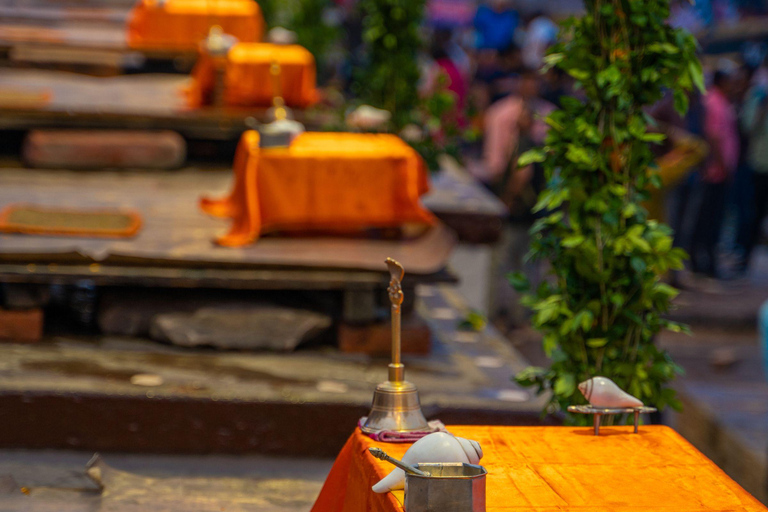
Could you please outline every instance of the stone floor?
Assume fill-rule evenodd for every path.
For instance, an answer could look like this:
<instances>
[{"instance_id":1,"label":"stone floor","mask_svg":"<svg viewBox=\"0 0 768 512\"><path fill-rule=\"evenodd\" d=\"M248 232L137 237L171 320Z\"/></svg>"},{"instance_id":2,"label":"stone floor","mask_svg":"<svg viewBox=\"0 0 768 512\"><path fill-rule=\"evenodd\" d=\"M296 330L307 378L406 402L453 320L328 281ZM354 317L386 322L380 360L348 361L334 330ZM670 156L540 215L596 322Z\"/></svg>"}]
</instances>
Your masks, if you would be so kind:
<instances>
[{"instance_id":1,"label":"stone floor","mask_svg":"<svg viewBox=\"0 0 768 512\"><path fill-rule=\"evenodd\" d=\"M143 340L119 338L83 339L60 337L36 345L0 344L0 413L18 415L0 438L0 447L51 448L190 453L211 451L237 453L243 451L275 455L296 455L335 456L357 421L369 409L373 388L386 378L387 359L355 354L343 354L330 347L302 350L289 354L229 352L182 349ZM434 337L430 356L405 356L406 377L418 386L425 416L449 423L537 424L542 400L517 386L510 378L529 364L491 326L482 333L457 328L469 310L462 297L448 286L418 286L418 312L429 323ZM320 423L324 428L306 428Z\"/></svg>"},{"instance_id":2,"label":"stone floor","mask_svg":"<svg viewBox=\"0 0 768 512\"><path fill-rule=\"evenodd\" d=\"M0 450L0 512L144 512L150 510L161 512L304 512L310 509L333 463L333 459L277 458L250 456L178 456L106 454L100 456L119 479L116 486L106 480L104 493L86 474L86 465L93 455L89 452L43 451L20 451ZM17 492L19 488L27 488L28 494Z\"/></svg>"}]
</instances>

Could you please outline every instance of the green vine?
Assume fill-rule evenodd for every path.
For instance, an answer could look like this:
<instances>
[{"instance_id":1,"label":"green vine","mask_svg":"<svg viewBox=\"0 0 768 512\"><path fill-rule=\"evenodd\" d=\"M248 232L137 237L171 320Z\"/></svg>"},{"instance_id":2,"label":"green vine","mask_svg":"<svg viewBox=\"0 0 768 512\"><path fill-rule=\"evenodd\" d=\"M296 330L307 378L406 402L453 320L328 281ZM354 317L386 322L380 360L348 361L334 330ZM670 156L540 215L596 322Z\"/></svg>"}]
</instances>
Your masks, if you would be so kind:
<instances>
[{"instance_id":1,"label":"green vine","mask_svg":"<svg viewBox=\"0 0 768 512\"><path fill-rule=\"evenodd\" d=\"M420 75L417 60L418 53L422 45L419 30L424 11L425 0L360 0L359 5L363 19L363 41L365 45L365 58L361 67L353 78L352 90L356 97L368 104L391 112L395 128L399 130L410 121L413 110L418 106L419 98L417 87Z\"/></svg>"},{"instance_id":2,"label":"green vine","mask_svg":"<svg viewBox=\"0 0 768 512\"><path fill-rule=\"evenodd\" d=\"M658 101L667 89L673 91L676 109L682 114L688 109L687 91L695 87L703 90L702 68L696 56L697 45L690 33L668 26L669 0L585 0L586 15L562 23L561 40L546 56L546 65L559 67L574 78L585 99L562 98L562 108L545 119L550 128L544 146L521 155L519 167L540 161L549 181L535 208L545 215L532 226L532 258L550 261L552 279L543 283L524 299L533 312L532 323L543 335L543 347L551 362L550 368L529 368L517 375L518 383L552 393L547 411L564 410L567 405L585 402L576 386L581 381L596 375L606 376L650 406L680 408L675 391L665 386L682 370L653 342L659 330L686 331L687 327L662 318L678 292L660 279L670 269L681 268L685 252L672 246L671 229L650 219L640 203L648 197L648 187L661 185L649 144L662 142L664 136L647 130L653 122L642 109ZM510 279L517 289L526 290L527 282L517 274ZM570 423L582 422L583 418L568 417Z\"/></svg>"},{"instance_id":3,"label":"green vine","mask_svg":"<svg viewBox=\"0 0 768 512\"><path fill-rule=\"evenodd\" d=\"M336 26L328 25L323 19L326 11L334 6L332 0L258 0L267 26L271 29L279 25L296 33L297 43L307 49L315 58L319 72L324 74L328 52L339 40L341 35L341 29Z\"/></svg>"}]
</instances>

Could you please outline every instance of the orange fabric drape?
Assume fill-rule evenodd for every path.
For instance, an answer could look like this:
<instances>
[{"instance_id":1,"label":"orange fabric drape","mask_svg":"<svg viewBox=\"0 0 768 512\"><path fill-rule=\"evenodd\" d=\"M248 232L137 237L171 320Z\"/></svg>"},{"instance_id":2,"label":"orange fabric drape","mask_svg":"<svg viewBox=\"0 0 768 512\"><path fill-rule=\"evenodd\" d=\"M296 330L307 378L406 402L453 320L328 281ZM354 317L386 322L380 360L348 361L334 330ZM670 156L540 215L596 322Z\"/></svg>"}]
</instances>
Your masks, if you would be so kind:
<instances>
[{"instance_id":1,"label":"orange fabric drape","mask_svg":"<svg viewBox=\"0 0 768 512\"><path fill-rule=\"evenodd\" d=\"M238 43L228 52L224 70L224 103L230 106L252 106L267 107L271 106L274 93L270 67L274 61L281 65L281 95L289 107L306 108L317 101L315 59L309 51L299 45L277 45L265 43ZM204 53L198 61L192 73L192 82L187 90L189 106L195 108L203 105L214 88L215 68L213 59Z\"/></svg>"},{"instance_id":2,"label":"orange fabric drape","mask_svg":"<svg viewBox=\"0 0 768 512\"><path fill-rule=\"evenodd\" d=\"M216 241L224 246L242 246L256 240L261 233L280 230L333 230L354 231L374 227L396 227L406 223L434 224L435 218L419 204L419 197L428 191L427 170L418 153L396 136L383 134L328 133L310 132L300 134L288 148L259 148L258 132L248 131L242 136L234 161L234 186L229 196L221 200L201 199L201 208L209 214L234 219L230 232Z\"/></svg>"},{"instance_id":3,"label":"orange fabric drape","mask_svg":"<svg viewBox=\"0 0 768 512\"><path fill-rule=\"evenodd\" d=\"M264 21L258 4L252 0L167 0L163 2L156 0L139 0L130 13L127 29L127 43L130 48L144 50L165 50L194 51L207 36L212 25L220 25L225 33L235 36L242 42L256 42L262 39L264 32Z\"/></svg>"},{"instance_id":4,"label":"orange fabric drape","mask_svg":"<svg viewBox=\"0 0 768 512\"><path fill-rule=\"evenodd\" d=\"M589 427L521 427L455 426L448 429L455 435L479 441L485 453L481 463L488 471L486 486L487 512L517 511L524 512L645 512L764 511L768 510L673 430L663 426L642 426L638 434L631 434L631 427L603 427L598 438ZM402 512L402 506L392 493L376 494L369 489L393 468L387 463L376 459L366 450L372 446L379 446L395 458L400 458L410 445L390 444L376 442L358 432L352 435L338 457L311 512L351 512L355 511Z\"/></svg>"}]
</instances>

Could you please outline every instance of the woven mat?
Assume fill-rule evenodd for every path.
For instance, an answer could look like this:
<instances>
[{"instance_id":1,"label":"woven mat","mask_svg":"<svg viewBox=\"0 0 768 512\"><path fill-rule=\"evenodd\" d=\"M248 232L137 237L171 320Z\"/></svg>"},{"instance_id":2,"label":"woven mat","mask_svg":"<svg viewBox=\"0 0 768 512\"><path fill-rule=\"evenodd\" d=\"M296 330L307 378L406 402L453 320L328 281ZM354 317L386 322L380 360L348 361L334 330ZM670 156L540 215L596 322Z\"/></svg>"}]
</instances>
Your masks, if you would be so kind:
<instances>
[{"instance_id":1,"label":"woven mat","mask_svg":"<svg viewBox=\"0 0 768 512\"><path fill-rule=\"evenodd\" d=\"M24 205L10 205L0 212L0 231L5 232L42 235L57 235L64 236L126 238L134 236L141 227L141 218L139 214L131 211L113 210L84 210L52 208Z\"/></svg>"}]
</instances>

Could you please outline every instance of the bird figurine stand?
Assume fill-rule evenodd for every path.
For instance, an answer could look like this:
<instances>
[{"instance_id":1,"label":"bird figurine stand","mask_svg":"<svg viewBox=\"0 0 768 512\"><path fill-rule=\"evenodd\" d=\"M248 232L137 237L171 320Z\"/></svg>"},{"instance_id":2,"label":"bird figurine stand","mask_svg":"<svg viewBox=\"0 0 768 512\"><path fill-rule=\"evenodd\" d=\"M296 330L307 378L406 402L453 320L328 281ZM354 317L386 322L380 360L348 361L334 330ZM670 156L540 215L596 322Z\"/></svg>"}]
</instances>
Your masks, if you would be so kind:
<instances>
[{"instance_id":1,"label":"bird figurine stand","mask_svg":"<svg viewBox=\"0 0 768 512\"><path fill-rule=\"evenodd\" d=\"M625 392L614 381L602 376L595 376L581 383L577 386L589 404L585 405L572 405L567 408L568 412L582 414L593 414L594 432L598 437L602 415L627 414L633 413L634 417L634 433L638 433L639 418L641 413L656 412L656 408L646 406L637 398Z\"/></svg>"},{"instance_id":2,"label":"bird figurine stand","mask_svg":"<svg viewBox=\"0 0 768 512\"><path fill-rule=\"evenodd\" d=\"M596 407L589 405L572 405L567 408L568 412L583 414L593 414L594 432L595 436L599 436L602 415L628 414L630 413L634 414L634 433L638 433L639 418L640 414L655 412L657 408L645 406L637 407L613 408L606 408Z\"/></svg>"},{"instance_id":3,"label":"bird figurine stand","mask_svg":"<svg viewBox=\"0 0 768 512\"><path fill-rule=\"evenodd\" d=\"M416 386L404 379L404 366L401 361L401 307L404 299L401 283L405 273L401 264L391 258L387 258L386 262L391 278L387 289L391 305L392 321L392 361L388 367L388 380L379 384L374 392L371 411L361 428L364 433L371 434L385 431L400 432L409 432L430 430L430 426L422 413Z\"/></svg>"}]
</instances>

